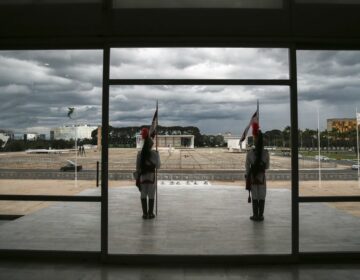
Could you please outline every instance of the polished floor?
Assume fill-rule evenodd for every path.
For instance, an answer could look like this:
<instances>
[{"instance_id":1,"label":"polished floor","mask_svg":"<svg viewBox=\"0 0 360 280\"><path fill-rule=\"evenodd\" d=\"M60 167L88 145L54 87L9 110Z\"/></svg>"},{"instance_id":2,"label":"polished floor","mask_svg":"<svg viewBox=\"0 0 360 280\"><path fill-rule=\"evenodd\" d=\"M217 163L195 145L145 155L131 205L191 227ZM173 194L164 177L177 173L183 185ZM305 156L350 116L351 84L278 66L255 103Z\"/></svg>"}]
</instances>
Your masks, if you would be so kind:
<instances>
[{"instance_id":1,"label":"polished floor","mask_svg":"<svg viewBox=\"0 0 360 280\"><path fill-rule=\"evenodd\" d=\"M251 206L247 202L247 194L243 187L212 185L173 185L159 183L158 216L155 220L142 220L141 215L139 193L135 187L110 188L109 193L109 254L167 254L200 255L275 254L289 254L291 250L291 192L285 189L270 189L267 194L265 222L255 223L249 220ZM12 221L0 224L0 249L70 250L83 251L100 251L100 203L70 202L59 202L39 211ZM300 206L300 251L360 251L360 218L354 216L323 203L308 203ZM93 190L82 193L92 195L99 190Z\"/></svg>"},{"instance_id":2,"label":"polished floor","mask_svg":"<svg viewBox=\"0 0 360 280\"><path fill-rule=\"evenodd\" d=\"M215 279L232 280L251 280L255 279L278 280L355 280L360 279L360 269L359 265L341 265L337 264L325 265L304 265L282 266L265 266L219 267L186 267L182 266L176 267L158 267L107 265L103 265L96 263L72 263L50 262L0 261L0 279L13 280L22 279L33 280L65 280L70 280L74 279L81 280L178 280L211 280Z\"/></svg>"}]
</instances>

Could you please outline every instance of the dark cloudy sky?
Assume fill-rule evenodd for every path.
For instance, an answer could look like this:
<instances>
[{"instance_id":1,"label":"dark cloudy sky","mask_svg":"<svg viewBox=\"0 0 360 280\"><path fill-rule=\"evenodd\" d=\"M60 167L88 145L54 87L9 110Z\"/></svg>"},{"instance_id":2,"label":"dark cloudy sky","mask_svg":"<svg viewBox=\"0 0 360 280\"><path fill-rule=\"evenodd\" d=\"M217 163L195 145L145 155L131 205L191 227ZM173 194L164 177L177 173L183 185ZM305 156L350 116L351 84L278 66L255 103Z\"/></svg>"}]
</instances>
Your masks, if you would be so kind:
<instances>
[{"instance_id":1,"label":"dark cloudy sky","mask_svg":"<svg viewBox=\"0 0 360 280\"><path fill-rule=\"evenodd\" d=\"M19 133L27 131L49 134L50 128L72 123L66 116L69 107L76 107L76 119L78 123L101 124L102 57L102 51L94 50L57 50L53 51L0 51L0 129L9 129ZM159 102L159 124L164 125L194 125L199 127L203 133L221 133L229 131L240 134L256 108L256 99L260 100L260 120L262 130L281 129L290 124L289 95L289 87L219 86L112 86L110 92L110 124L116 126L124 126L150 124L157 98ZM190 78L233 79L238 78L281 79L288 78L288 54L286 49L226 49L210 48L164 49L155 48L151 49L116 49L111 51L111 78ZM301 128L315 128L317 124L317 108L320 112L320 122L323 130L326 126L326 119L338 117L354 117L360 91L360 53L351 51L300 51L298 55L299 95L299 124Z\"/></svg>"}]
</instances>

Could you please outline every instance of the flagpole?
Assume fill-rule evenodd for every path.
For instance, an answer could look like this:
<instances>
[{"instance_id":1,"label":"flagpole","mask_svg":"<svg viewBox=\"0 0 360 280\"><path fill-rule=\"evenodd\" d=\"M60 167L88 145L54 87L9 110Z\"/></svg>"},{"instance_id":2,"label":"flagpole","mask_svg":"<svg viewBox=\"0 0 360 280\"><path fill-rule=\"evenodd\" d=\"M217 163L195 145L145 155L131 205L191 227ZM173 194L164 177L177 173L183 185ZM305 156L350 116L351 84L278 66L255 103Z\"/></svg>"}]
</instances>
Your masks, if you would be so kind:
<instances>
[{"instance_id":1,"label":"flagpole","mask_svg":"<svg viewBox=\"0 0 360 280\"><path fill-rule=\"evenodd\" d=\"M78 152L77 145L77 121L75 118L75 186L77 189L77 156Z\"/></svg>"},{"instance_id":2,"label":"flagpole","mask_svg":"<svg viewBox=\"0 0 360 280\"><path fill-rule=\"evenodd\" d=\"M158 99L156 102L156 110L157 114L156 123L156 151L158 154L158 119L159 115L158 108ZM157 167L156 169L155 180L156 184L155 186L156 202L156 217L158 214L158 188L157 171Z\"/></svg>"},{"instance_id":3,"label":"flagpole","mask_svg":"<svg viewBox=\"0 0 360 280\"><path fill-rule=\"evenodd\" d=\"M358 119L358 115L357 106L356 108L356 127L357 143L357 159L358 175L358 185L360 188L360 183L359 179L360 175L360 169L359 162L360 164L359 155L359 130L358 126L359 124Z\"/></svg>"},{"instance_id":4,"label":"flagpole","mask_svg":"<svg viewBox=\"0 0 360 280\"><path fill-rule=\"evenodd\" d=\"M319 112L319 108L317 108L317 116L318 120L317 118L318 124L318 154L319 160L318 158L319 166L319 187L321 187L321 154L320 147L321 149L320 138L320 129Z\"/></svg>"}]
</instances>

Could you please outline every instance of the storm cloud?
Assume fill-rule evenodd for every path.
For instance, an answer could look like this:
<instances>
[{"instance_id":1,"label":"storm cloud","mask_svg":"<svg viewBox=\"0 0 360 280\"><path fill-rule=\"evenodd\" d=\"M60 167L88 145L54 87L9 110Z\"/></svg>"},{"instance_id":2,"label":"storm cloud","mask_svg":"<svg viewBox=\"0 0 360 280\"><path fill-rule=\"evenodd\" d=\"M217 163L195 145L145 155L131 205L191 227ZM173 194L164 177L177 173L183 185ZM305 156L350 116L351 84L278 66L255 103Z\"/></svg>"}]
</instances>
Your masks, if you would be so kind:
<instances>
[{"instance_id":1,"label":"storm cloud","mask_svg":"<svg viewBox=\"0 0 360 280\"><path fill-rule=\"evenodd\" d=\"M51 128L74 122L67 117L68 107L76 107L75 122L96 125L101 124L102 76L102 50L52 50L50 51L0 51L0 129L8 129L18 133L33 132L49 134ZM256 100L260 101L260 122L263 130L281 129L290 124L290 92L288 86L155 86L110 86L110 124L117 127L150 124L157 99L159 103L159 121L161 125L194 125L199 127L203 133L221 133L229 131L240 135L256 108ZM288 79L288 53L286 49L222 48L125 48L111 50L111 78L128 79ZM317 110L320 111L322 129L326 128L326 119L338 117L354 117L360 94L360 53L355 51L298 51L298 70L299 127L313 128L317 127Z\"/></svg>"}]
</instances>

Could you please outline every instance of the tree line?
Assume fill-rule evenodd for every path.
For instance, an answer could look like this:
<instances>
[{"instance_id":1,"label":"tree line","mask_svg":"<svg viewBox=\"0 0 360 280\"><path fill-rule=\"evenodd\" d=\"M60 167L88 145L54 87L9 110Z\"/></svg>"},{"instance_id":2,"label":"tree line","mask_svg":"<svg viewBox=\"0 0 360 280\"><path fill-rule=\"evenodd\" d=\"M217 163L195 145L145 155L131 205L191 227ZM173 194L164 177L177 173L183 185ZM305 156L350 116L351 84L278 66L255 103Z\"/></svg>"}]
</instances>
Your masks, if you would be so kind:
<instances>
[{"instance_id":1,"label":"tree line","mask_svg":"<svg viewBox=\"0 0 360 280\"><path fill-rule=\"evenodd\" d=\"M298 144L300 149L317 149L318 145L319 137L320 139L320 145L322 149L328 150L342 148L356 148L357 144L357 134L356 129L345 131L340 131L339 129L325 130L318 132L318 130L310 129L309 128L303 130L299 129L298 132ZM291 132L291 127L287 125L282 131L276 130L266 131L264 134L264 142L265 146L274 146L279 147L290 148L291 144L290 140Z\"/></svg>"},{"instance_id":2,"label":"tree line","mask_svg":"<svg viewBox=\"0 0 360 280\"><path fill-rule=\"evenodd\" d=\"M28 140L28 141L16 139L10 139L7 143L5 147L0 149L1 151L5 152L9 152L24 151L30 149L71 149L75 147L75 140L71 139L72 140L65 140L61 139L57 140L45 140L41 139L33 140ZM84 139L78 141L78 145L92 144L92 139ZM0 147L2 147L3 142L0 139Z\"/></svg>"},{"instance_id":3,"label":"tree line","mask_svg":"<svg viewBox=\"0 0 360 280\"><path fill-rule=\"evenodd\" d=\"M194 135L194 147L222 147L226 146L223 135L213 135L201 134L200 129L194 126L157 126L157 133L160 135ZM109 127L109 147L136 147L136 136L142 128L147 126L135 126L131 127L119 127L121 128L113 127ZM92 136L97 142L97 131L93 131Z\"/></svg>"},{"instance_id":4,"label":"tree line","mask_svg":"<svg viewBox=\"0 0 360 280\"><path fill-rule=\"evenodd\" d=\"M195 147L224 147L226 144L222 135L211 135L201 134L199 128L194 126L168 126L170 127L162 126L158 126L157 130L159 135L194 135L194 143ZM7 143L5 147L0 150L5 152L16 151L24 151L28 149L70 149L75 147L75 139L67 140L45 140L41 139L33 140L18 140L10 139ZM109 147L114 148L132 148L136 147L136 135L140 132L143 127L149 127L147 126L115 127L109 126ZM97 145L98 139L98 132L96 128L91 134L91 139L79 139L77 145L83 145L88 144ZM2 146L2 142L0 142L0 147Z\"/></svg>"},{"instance_id":5,"label":"tree line","mask_svg":"<svg viewBox=\"0 0 360 280\"><path fill-rule=\"evenodd\" d=\"M194 126L158 126L158 135L194 135L194 143L195 147L226 147L226 143L223 135L215 135L201 134L200 129ZM23 151L29 149L67 149L74 148L75 144L75 139L67 140L46 140L40 139L31 141L10 139L7 143L5 147L0 149L2 151L8 152L11 151ZM330 131L325 130L320 132L320 142L323 149L330 149L339 147L350 148L356 147L356 129L344 132L334 129ZM113 127L109 126L109 147L133 148L136 147L136 136L144 126L120 127ZM291 145L290 140L291 129L289 125L282 130L275 129L264 132L264 145L281 148L290 148ZM318 131L310 129L300 130L299 128L298 134L299 138L298 141L300 149L317 149L318 145ZM84 139L78 140L78 145L84 145L86 144L97 145L97 137L98 133L96 128L91 135L91 139ZM2 147L3 142L0 139L0 147Z\"/></svg>"}]
</instances>

